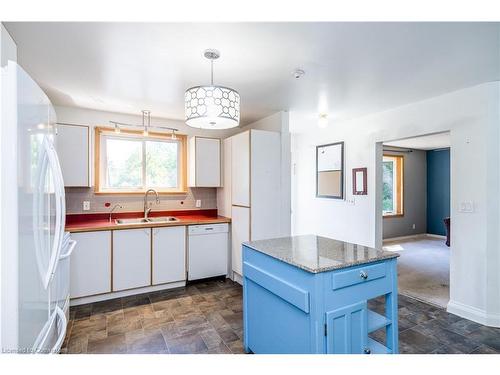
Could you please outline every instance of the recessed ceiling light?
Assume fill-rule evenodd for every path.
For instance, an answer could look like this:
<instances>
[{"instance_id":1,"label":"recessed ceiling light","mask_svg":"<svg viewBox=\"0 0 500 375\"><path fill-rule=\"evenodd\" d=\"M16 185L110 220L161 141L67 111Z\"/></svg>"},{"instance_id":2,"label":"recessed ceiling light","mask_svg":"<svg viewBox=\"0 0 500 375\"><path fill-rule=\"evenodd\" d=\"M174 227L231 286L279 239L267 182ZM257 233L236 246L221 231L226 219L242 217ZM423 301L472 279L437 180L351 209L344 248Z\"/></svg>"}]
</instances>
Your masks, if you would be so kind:
<instances>
[{"instance_id":1,"label":"recessed ceiling light","mask_svg":"<svg viewBox=\"0 0 500 375\"><path fill-rule=\"evenodd\" d=\"M326 128L328 125L328 114L324 113L323 113L319 115L318 124L319 127L322 128Z\"/></svg>"}]
</instances>

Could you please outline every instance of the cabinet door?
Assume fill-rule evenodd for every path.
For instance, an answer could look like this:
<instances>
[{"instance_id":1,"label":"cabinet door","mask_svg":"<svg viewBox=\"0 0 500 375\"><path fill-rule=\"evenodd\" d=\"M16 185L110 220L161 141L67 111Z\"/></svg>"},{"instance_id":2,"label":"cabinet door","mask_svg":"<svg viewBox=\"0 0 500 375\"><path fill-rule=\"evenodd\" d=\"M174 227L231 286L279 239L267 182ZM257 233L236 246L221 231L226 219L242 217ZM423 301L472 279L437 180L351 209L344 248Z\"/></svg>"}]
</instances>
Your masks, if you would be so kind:
<instances>
[{"instance_id":1,"label":"cabinet door","mask_svg":"<svg viewBox=\"0 0 500 375\"><path fill-rule=\"evenodd\" d=\"M89 169L89 127L77 125L57 125L56 147L60 163L64 181L64 185L69 187L90 186Z\"/></svg>"},{"instance_id":2,"label":"cabinet door","mask_svg":"<svg viewBox=\"0 0 500 375\"><path fill-rule=\"evenodd\" d=\"M331 311L326 313L327 335L327 353L340 354L362 354L367 346L368 333L367 324L367 303L365 301Z\"/></svg>"},{"instance_id":3,"label":"cabinet door","mask_svg":"<svg viewBox=\"0 0 500 375\"><path fill-rule=\"evenodd\" d=\"M232 232L232 270L242 276L242 243L250 240L250 208L242 207L232 206L232 220L231 224Z\"/></svg>"},{"instance_id":4,"label":"cabinet door","mask_svg":"<svg viewBox=\"0 0 500 375\"><path fill-rule=\"evenodd\" d=\"M152 231L153 236L152 247L152 256L153 272L152 279L153 285L184 280L186 279L186 226L179 226L177 227L153 228Z\"/></svg>"},{"instance_id":5,"label":"cabinet door","mask_svg":"<svg viewBox=\"0 0 500 375\"><path fill-rule=\"evenodd\" d=\"M150 244L151 228L143 229L119 230L113 231L113 291L117 291L146 286L151 285L151 242Z\"/></svg>"},{"instance_id":6,"label":"cabinet door","mask_svg":"<svg viewBox=\"0 0 500 375\"><path fill-rule=\"evenodd\" d=\"M234 205L250 207L250 132L246 131L232 137L232 150L231 155L232 159L231 163L232 179L232 204Z\"/></svg>"},{"instance_id":7,"label":"cabinet door","mask_svg":"<svg viewBox=\"0 0 500 375\"><path fill-rule=\"evenodd\" d=\"M195 137L195 148L196 146L195 155L195 172L196 174L195 179L197 187L221 187L221 148L220 139L199 137Z\"/></svg>"},{"instance_id":8,"label":"cabinet door","mask_svg":"<svg viewBox=\"0 0 500 375\"><path fill-rule=\"evenodd\" d=\"M71 255L70 268L70 297L75 298L111 292L111 231L101 231L99 232L72 233L72 239L76 240L77 244Z\"/></svg>"},{"instance_id":9,"label":"cabinet door","mask_svg":"<svg viewBox=\"0 0 500 375\"><path fill-rule=\"evenodd\" d=\"M223 141L223 149L222 158L223 162L222 177L222 187L217 190L217 206L219 215L227 217L231 217L231 172L231 159L232 161L231 150L232 138L228 138Z\"/></svg>"}]
</instances>

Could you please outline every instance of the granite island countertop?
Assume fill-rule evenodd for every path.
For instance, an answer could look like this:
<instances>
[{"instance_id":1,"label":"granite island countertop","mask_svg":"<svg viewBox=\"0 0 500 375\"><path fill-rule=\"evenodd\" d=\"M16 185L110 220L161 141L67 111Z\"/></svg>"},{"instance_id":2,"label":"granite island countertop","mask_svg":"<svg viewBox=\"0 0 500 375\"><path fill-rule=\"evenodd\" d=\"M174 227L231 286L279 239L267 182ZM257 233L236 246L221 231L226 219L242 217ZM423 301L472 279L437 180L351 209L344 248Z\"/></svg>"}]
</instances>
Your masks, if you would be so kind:
<instances>
[{"instance_id":1,"label":"granite island countertop","mask_svg":"<svg viewBox=\"0 0 500 375\"><path fill-rule=\"evenodd\" d=\"M295 236L245 242L244 245L250 248L284 262L302 269L311 273L319 273L378 261L398 257L398 253L380 250L373 248L341 241L314 235L303 235L299 236Z\"/></svg>"}]
</instances>

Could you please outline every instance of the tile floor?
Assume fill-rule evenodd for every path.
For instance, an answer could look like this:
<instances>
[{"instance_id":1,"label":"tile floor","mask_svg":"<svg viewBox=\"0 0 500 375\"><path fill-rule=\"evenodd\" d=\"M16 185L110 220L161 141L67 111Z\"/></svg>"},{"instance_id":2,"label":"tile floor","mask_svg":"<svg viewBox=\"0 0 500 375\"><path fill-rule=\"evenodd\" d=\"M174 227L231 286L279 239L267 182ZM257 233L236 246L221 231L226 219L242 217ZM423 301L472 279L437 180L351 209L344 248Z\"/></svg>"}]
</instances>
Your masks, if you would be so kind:
<instances>
[{"instance_id":1,"label":"tile floor","mask_svg":"<svg viewBox=\"0 0 500 375\"><path fill-rule=\"evenodd\" d=\"M115 299L71 308L67 335L61 353L243 353L242 340L242 288L229 280L217 280L193 284L183 288ZM400 353L500 353L500 329L486 327L447 313L441 309L404 296L399 297ZM383 301L379 299L370 301L370 308L383 313ZM374 338L383 340L384 330L373 333Z\"/></svg>"}]
</instances>

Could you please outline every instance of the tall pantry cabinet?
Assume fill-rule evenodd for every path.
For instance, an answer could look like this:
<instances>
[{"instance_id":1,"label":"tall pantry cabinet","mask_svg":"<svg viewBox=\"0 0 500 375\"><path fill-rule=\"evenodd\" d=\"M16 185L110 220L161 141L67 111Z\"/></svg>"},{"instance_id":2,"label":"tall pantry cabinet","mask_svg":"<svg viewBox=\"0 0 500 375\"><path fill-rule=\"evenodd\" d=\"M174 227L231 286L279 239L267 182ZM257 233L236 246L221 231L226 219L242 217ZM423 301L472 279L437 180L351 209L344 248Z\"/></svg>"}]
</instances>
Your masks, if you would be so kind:
<instances>
[{"instance_id":1,"label":"tall pantry cabinet","mask_svg":"<svg viewBox=\"0 0 500 375\"><path fill-rule=\"evenodd\" d=\"M224 140L223 149L223 187L218 192L218 201L219 213L224 216L230 216L232 220L231 226L232 270L235 281L241 281L242 269L242 242L276 237L280 236L280 159L281 155L280 134L275 132L251 129L233 136Z\"/></svg>"}]
</instances>

